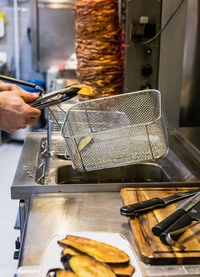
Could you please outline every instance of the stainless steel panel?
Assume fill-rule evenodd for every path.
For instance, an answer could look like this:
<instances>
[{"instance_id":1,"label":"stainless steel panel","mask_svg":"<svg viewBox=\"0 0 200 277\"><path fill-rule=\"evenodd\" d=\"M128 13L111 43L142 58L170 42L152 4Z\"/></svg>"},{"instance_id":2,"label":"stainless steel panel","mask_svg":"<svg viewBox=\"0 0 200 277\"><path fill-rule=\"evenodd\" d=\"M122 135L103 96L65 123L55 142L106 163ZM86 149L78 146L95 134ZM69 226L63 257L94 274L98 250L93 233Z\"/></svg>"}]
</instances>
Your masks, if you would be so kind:
<instances>
[{"instance_id":1,"label":"stainless steel panel","mask_svg":"<svg viewBox=\"0 0 200 277\"><path fill-rule=\"evenodd\" d=\"M133 38L133 25L140 22L141 17L149 17L149 23L153 23L156 24L156 32L158 32L160 28L161 22L161 1L155 0L132 0L130 1L126 1L126 7L125 11L126 19L126 31L125 40L126 44L125 53L125 91L136 91L142 88L147 88L149 87L154 88L158 88L158 77L159 55L159 38L145 45L141 45L144 40L148 40L148 38L139 39ZM148 76L143 76L141 72L143 66L147 66L145 65L150 65L152 69L152 73ZM147 49L151 49L151 55L147 54Z\"/></svg>"},{"instance_id":2,"label":"stainless steel panel","mask_svg":"<svg viewBox=\"0 0 200 277\"><path fill-rule=\"evenodd\" d=\"M31 4L33 12L32 15L32 28L33 60L33 64L36 69L40 71L45 72L49 67L63 65L67 60L75 51L75 45L74 47L75 40L74 19L73 15L72 8L74 1L54 1L36 1L32 0Z\"/></svg>"},{"instance_id":3,"label":"stainless steel panel","mask_svg":"<svg viewBox=\"0 0 200 277\"><path fill-rule=\"evenodd\" d=\"M189 127L191 128L184 127L186 128L179 128L178 130L182 136L186 139L192 144L193 148L194 148L200 151L200 128L195 128Z\"/></svg>"},{"instance_id":4,"label":"stainless steel panel","mask_svg":"<svg viewBox=\"0 0 200 277\"><path fill-rule=\"evenodd\" d=\"M168 25L161 35L160 46L160 54L159 77L159 89L162 94L167 116L169 127L175 127L179 126L180 106L181 99L180 97L182 85L182 74L183 66L184 48L184 44L186 25L187 1L184 1L181 7L174 17ZM181 0L167 1L169 0L163 0L162 9L162 26L163 26L177 7Z\"/></svg>"},{"instance_id":5,"label":"stainless steel panel","mask_svg":"<svg viewBox=\"0 0 200 277\"><path fill-rule=\"evenodd\" d=\"M165 182L170 181L167 175L162 168L155 164L145 163L147 164L136 164L123 167L118 167L110 169L106 169L94 171L87 172L87 174L83 173L80 173L73 169L71 165L60 166L57 170L56 183L61 184L72 184L106 183L124 183L147 182Z\"/></svg>"},{"instance_id":6,"label":"stainless steel panel","mask_svg":"<svg viewBox=\"0 0 200 277\"><path fill-rule=\"evenodd\" d=\"M180 116L180 126L200 126L200 110L199 106L200 100L200 81L199 83L200 75L200 40L200 2L197 0L191 0L187 2L186 27L184 48L183 67L183 77L181 93L181 100L180 107L181 105Z\"/></svg>"},{"instance_id":7,"label":"stainless steel panel","mask_svg":"<svg viewBox=\"0 0 200 277\"><path fill-rule=\"evenodd\" d=\"M200 126L200 111L199 106L200 96L199 92L200 88L199 77L200 79L200 54L199 50L200 46L200 2L197 0L185 0L180 8L167 27L163 32L161 36L160 53L159 87L159 89L162 93L167 115L169 126L173 127L182 126ZM167 0L163 0L162 13L162 27L179 4L180 0L169 1Z\"/></svg>"},{"instance_id":8,"label":"stainless steel panel","mask_svg":"<svg viewBox=\"0 0 200 277\"><path fill-rule=\"evenodd\" d=\"M149 16L151 22L156 22L156 31L163 27L181 2L181 0L167 1L169 0L155 1L146 1L132 0L126 2L126 31L125 70L125 90L136 90L145 84L149 84L161 91L169 126L171 127L186 126L200 126L200 111L199 106L200 96L199 91L200 87L199 83L200 67L199 61L200 57L199 49L200 47L200 22L199 18L200 12L200 2L197 0L185 0L180 7L160 36L160 42L159 38L144 46L152 48L152 55L149 56L144 54L144 47L139 40L133 39L132 35L134 22L139 22L140 16ZM142 65L149 63L153 69L153 73L146 77L142 76L140 72Z\"/></svg>"}]
</instances>

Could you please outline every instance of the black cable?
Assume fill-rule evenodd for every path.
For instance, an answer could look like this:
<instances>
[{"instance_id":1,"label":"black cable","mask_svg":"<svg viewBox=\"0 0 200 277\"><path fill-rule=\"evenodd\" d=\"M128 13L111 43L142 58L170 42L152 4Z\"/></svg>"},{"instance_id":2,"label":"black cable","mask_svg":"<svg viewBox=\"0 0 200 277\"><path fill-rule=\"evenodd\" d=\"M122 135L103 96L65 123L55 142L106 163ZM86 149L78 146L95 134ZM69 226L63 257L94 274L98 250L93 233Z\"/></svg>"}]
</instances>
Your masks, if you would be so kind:
<instances>
[{"instance_id":1,"label":"black cable","mask_svg":"<svg viewBox=\"0 0 200 277\"><path fill-rule=\"evenodd\" d=\"M185 0L181 0L181 1L175 10L171 15L165 24L162 29L160 29L156 35L150 39L141 43L142 44L144 45L149 43L156 39L165 29L168 25L172 19L178 11Z\"/></svg>"}]
</instances>

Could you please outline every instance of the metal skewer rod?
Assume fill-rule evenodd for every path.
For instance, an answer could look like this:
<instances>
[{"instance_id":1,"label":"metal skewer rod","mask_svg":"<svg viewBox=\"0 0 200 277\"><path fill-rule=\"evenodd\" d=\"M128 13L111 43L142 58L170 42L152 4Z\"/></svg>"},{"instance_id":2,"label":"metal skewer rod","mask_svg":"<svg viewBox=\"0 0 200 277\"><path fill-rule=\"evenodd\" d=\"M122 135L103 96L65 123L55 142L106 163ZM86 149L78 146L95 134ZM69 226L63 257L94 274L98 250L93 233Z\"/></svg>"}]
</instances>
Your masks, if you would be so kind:
<instances>
[{"instance_id":1,"label":"metal skewer rod","mask_svg":"<svg viewBox=\"0 0 200 277\"><path fill-rule=\"evenodd\" d=\"M44 89L41 87L35 84L28 82L17 79L10 77L2 75L0 75L0 80L2 80L13 83L26 86L29 87L37 89L41 91L41 93L44 93Z\"/></svg>"}]
</instances>

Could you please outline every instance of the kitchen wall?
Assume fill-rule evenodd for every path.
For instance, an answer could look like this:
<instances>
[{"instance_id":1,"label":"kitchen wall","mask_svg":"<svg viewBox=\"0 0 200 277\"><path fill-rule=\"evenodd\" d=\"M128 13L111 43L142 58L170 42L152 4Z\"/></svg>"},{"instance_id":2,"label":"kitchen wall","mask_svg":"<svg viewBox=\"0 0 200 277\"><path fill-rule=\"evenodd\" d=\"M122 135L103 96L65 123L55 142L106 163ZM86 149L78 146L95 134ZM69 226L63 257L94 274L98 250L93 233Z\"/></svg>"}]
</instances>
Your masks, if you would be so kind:
<instances>
[{"instance_id":1,"label":"kitchen wall","mask_svg":"<svg viewBox=\"0 0 200 277\"><path fill-rule=\"evenodd\" d=\"M17 3L18 3L19 29L19 58L20 62L19 67L20 75L20 79L27 80L44 80L44 76L40 73L37 73L32 67L32 51L31 47L32 47L27 34L30 27L30 0L18 0ZM0 39L0 59L1 57L1 52L7 53L7 63L9 71L11 75L15 76L15 47L14 24L14 15L13 0L0 0L0 13L5 14L7 23L6 26L6 33L4 37Z\"/></svg>"}]
</instances>

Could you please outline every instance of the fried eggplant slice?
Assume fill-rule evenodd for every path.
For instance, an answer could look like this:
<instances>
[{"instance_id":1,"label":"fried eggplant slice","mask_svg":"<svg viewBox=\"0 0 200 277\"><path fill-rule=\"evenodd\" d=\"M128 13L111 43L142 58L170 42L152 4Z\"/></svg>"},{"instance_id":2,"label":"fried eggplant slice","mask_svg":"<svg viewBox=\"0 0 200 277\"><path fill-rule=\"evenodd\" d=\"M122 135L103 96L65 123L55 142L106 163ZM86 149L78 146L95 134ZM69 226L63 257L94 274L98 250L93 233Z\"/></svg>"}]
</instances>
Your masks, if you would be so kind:
<instances>
[{"instance_id":1,"label":"fried eggplant slice","mask_svg":"<svg viewBox=\"0 0 200 277\"><path fill-rule=\"evenodd\" d=\"M69 263L69 261L72 257L74 255L67 254L65 256L64 254L61 258L61 262L64 268L68 270L71 270Z\"/></svg>"},{"instance_id":2,"label":"fried eggplant slice","mask_svg":"<svg viewBox=\"0 0 200 277\"><path fill-rule=\"evenodd\" d=\"M123 251L113 246L94 240L75 236L69 235L68 235L63 239L58 241L59 245L69 246L74 248L91 256L97 260L98 261L108 263L125 263L129 262L129 256Z\"/></svg>"},{"instance_id":3,"label":"fried eggplant slice","mask_svg":"<svg viewBox=\"0 0 200 277\"><path fill-rule=\"evenodd\" d=\"M80 277L116 277L116 275L109 266L103 263L97 261L93 258L85 255L81 255L77 256L73 256L69 261L70 269L71 267L72 271Z\"/></svg>"},{"instance_id":4,"label":"fried eggplant slice","mask_svg":"<svg viewBox=\"0 0 200 277\"><path fill-rule=\"evenodd\" d=\"M73 249L69 247L65 247L62 251L61 262L63 265L65 269L70 269L69 263L69 259L73 256L81 255L85 253L82 253L82 252L75 249Z\"/></svg>"},{"instance_id":5,"label":"fried eggplant slice","mask_svg":"<svg viewBox=\"0 0 200 277\"><path fill-rule=\"evenodd\" d=\"M78 147L79 153L81 151L93 140L94 136L93 135L89 135L81 139L80 143L79 143Z\"/></svg>"},{"instance_id":6,"label":"fried eggplant slice","mask_svg":"<svg viewBox=\"0 0 200 277\"><path fill-rule=\"evenodd\" d=\"M78 277L76 274L67 270L59 270L57 273L56 277Z\"/></svg>"},{"instance_id":7,"label":"fried eggplant slice","mask_svg":"<svg viewBox=\"0 0 200 277\"><path fill-rule=\"evenodd\" d=\"M46 277L78 277L75 273L71 272L71 271L58 268L54 268L56 269L50 269L47 274Z\"/></svg>"},{"instance_id":8,"label":"fried eggplant slice","mask_svg":"<svg viewBox=\"0 0 200 277\"><path fill-rule=\"evenodd\" d=\"M79 251L68 247L66 247L62 250L62 254L63 256L68 255L75 256L73 255L78 255L83 254Z\"/></svg>"},{"instance_id":9,"label":"fried eggplant slice","mask_svg":"<svg viewBox=\"0 0 200 277\"><path fill-rule=\"evenodd\" d=\"M135 271L135 267L128 263L122 264L124 263L114 264L110 263L112 264L108 264L116 275L119 277L131 277ZM65 269L70 269L69 262L70 258L73 256L82 255L83 253L74 249L68 248L68 247L63 249L62 254L61 261Z\"/></svg>"},{"instance_id":10,"label":"fried eggplant slice","mask_svg":"<svg viewBox=\"0 0 200 277\"><path fill-rule=\"evenodd\" d=\"M94 90L93 90L92 86L91 86L84 84L77 84L79 85L74 85L74 87L77 87L82 89L78 91L78 94L85 95L92 95L94 94Z\"/></svg>"},{"instance_id":11,"label":"fried eggplant slice","mask_svg":"<svg viewBox=\"0 0 200 277\"><path fill-rule=\"evenodd\" d=\"M135 271L135 268L130 264L109 264L109 265L113 271L114 271L117 276L122 277L131 277Z\"/></svg>"}]
</instances>

